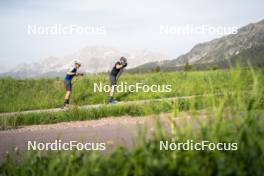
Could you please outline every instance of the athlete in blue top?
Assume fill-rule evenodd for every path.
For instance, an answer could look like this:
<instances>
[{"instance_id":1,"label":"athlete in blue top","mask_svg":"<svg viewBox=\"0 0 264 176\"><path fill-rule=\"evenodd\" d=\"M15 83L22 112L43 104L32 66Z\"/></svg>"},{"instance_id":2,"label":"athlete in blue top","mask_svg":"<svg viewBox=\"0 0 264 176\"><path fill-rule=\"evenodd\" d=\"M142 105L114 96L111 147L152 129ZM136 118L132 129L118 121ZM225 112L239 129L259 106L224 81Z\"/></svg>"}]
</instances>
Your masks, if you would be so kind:
<instances>
[{"instance_id":1,"label":"athlete in blue top","mask_svg":"<svg viewBox=\"0 0 264 176\"><path fill-rule=\"evenodd\" d=\"M65 87L66 91L65 97L64 100L64 106L62 107L67 107L69 104L70 97L72 92L72 81L73 77L77 75L77 76L81 76L84 74L77 74L77 70L80 68L81 64L78 60L75 60L74 62L74 66L69 69L65 77L64 82Z\"/></svg>"}]
</instances>

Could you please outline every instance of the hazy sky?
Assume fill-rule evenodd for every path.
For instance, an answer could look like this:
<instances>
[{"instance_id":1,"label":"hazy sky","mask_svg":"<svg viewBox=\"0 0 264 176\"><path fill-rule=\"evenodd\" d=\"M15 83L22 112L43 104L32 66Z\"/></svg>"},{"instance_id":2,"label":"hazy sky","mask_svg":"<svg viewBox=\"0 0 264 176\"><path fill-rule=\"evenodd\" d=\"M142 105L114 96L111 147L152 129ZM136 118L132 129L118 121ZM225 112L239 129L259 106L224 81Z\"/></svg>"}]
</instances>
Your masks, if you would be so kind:
<instances>
[{"instance_id":1,"label":"hazy sky","mask_svg":"<svg viewBox=\"0 0 264 176\"><path fill-rule=\"evenodd\" d=\"M135 49L145 49L166 54L171 58L175 58L191 49L196 43L207 41L220 36L216 34L201 33L203 34L179 35L173 34L165 35L160 33L160 26L180 27L188 24L196 26L207 25L217 27L240 27L252 22L257 22L264 18L264 1L262 0L192 0L86 0L59 1L51 0L41 1L29 0L4 1L0 1L0 60L1 62L0 69L6 68L24 62L28 63L39 60L51 55L60 56L71 53L86 46L106 46L113 47L122 51L127 51ZM87 35L81 35L77 34L69 35L28 35L28 25L50 26L55 24L60 24L64 26L76 25L81 26L104 27L105 34L101 34L95 33Z\"/></svg>"}]
</instances>

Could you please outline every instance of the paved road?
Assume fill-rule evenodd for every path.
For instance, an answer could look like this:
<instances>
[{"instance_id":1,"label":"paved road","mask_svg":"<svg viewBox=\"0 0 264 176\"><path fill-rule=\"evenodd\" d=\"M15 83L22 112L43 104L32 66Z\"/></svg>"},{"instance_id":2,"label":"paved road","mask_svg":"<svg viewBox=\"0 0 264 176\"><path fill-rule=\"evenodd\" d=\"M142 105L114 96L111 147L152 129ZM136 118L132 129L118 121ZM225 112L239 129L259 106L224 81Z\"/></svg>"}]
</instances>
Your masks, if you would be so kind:
<instances>
[{"instance_id":1,"label":"paved road","mask_svg":"<svg viewBox=\"0 0 264 176\"><path fill-rule=\"evenodd\" d=\"M154 127L157 119L162 122L166 129L170 129L169 121L170 113L165 113L157 116L152 115L143 117L131 117L127 116L119 117L110 117L97 120L66 122L54 124L26 126L18 129L13 129L4 131L0 131L0 164L2 162L7 151L12 153L15 147L22 151L27 150L27 145L28 141L33 141L46 143L49 142L53 142L60 139L63 143L73 141L78 141L83 143L88 142L103 142L107 143L105 152L109 152L118 146L123 146L128 148L132 147L138 135L138 130L141 128L146 127L147 131L146 135L150 137L154 130ZM182 116L185 118L176 118L175 120L176 124L180 124L184 121L190 124L191 117L187 115Z\"/></svg>"},{"instance_id":2,"label":"paved road","mask_svg":"<svg viewBox=\"0 0 264 176\"><path fill-rule=\"evenodd\" d=\"M15 129L3 131L0 131L0 162L2 161L7 151L12 152L15 147L22 151L27 150L27 141L33 141L46 143L49 142L53 142L57 139L59 139L63 142L78 141L85 143L86 142L104 142L108 143L106 148L106 152L111 150L117 146L121 145L129 148L132 146L135 139L137 135L138 128L142 127L144 123L145 125L153 123L153 118L149 117L144 118L138 117L110 117L105 119L85 121L70 122L46 125L40 125L26 126L19 129Z\"/></svg>"}]
</instances>

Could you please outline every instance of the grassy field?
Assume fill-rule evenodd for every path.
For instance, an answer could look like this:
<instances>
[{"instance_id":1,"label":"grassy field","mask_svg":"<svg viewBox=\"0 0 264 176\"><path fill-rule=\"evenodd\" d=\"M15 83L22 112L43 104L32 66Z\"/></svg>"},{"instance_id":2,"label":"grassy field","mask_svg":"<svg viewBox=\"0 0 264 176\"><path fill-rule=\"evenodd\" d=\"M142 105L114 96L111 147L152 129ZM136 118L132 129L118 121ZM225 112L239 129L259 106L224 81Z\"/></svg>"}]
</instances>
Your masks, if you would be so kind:
<instances>
[{"instance_id":1,"label":"grassy field","mask_svg":"<svg viewBox=\"0 0 264 176\"><path fill-rule=\"evenodd\" d=\"M63 112L51 113L21 114L0 118L1 129L14 128L22 125L47 124L67 121L97 119L104 117L128 115L135 116L142 116L150 114L158 114L162 112L171 112L171 118L179 118L180 111L188 111L196 121L197 110L203 110L207 115L207 123L200 123L199 128L192 128L188 125L175 128L175 124L171 122L171 132L166 131L161 124L157 124L153 138L146 140L144 131L142 132L135 147L130 150L120 147L108 155L103 155L96 152L79 152L75 151L67 152L31 152L22 153L18 151L8 156L0 168L0 175L111 175L115 176L122 175L199 175L263 175L264 169L264 134L263 127L264 107L263 70L249 69L245 70L237 68L228 70L193 72L151 73L140 75L124 75L120 81L126 81L130 84L141 81L147 84L172 84L173 91L169 93L121 93L117 94L118 99L123 101L182 96L189 95L222 93L219 95L215 95L185 99L154 101L142 104L122 104L113 106L105 105L98 108L83 109L75 108ZM15 80L15 79L6 78L1 80L1 111L3 112L42 108L49 108L59 106L63 98L63 87L62 80L58 79ZM232 151L210 150L193 151L175 150L161 151L159 147L159 141L185 142L190 139L196 142L206 141L215 142L234 142L238 144L238 150ZM76 84L74 91L73 103L78 105L104 103L107 98L107 94L92 93L94 81L107 83L107 77L102 75L86 77ZM21 158L18 163L17 157Z\"/></svg>"},{"instance_id":2,"label":"grassy field","mask_svg":"<svg viewBox=\"0 0 264 176\"><path fill-rule=\"evenodd\" d=\"M159 114L163 112L170 112L173 110L176 101L180 104L179 111L199 110L212 107L212 101L207 97L197 97L197 98L174 100L154 101L146 103L132 103L120 105L108 106L110 105L105 105L98 108L90 108L86 109L74 108L65 111L49 113L43 113L18 114L9 116L0 116L0 130L3 130L12 128L16 128L23 125L46 124L50 124L54 123L72 121L90 120L99 119L105 117L113 116L115 117L128 115L131 116L141 116ZM222 97L223 96L219 96L215 98L215 104L219 104Z\"/></svg>"},{"instance_id":3,"label":"grassy field","mask_svg":"<svg viewBox=\"0 0 264 176\"><path fill-rule=\"evenodd\" d=\"M121 147L117 149L112 153L108 155L104 155L94 152L47 152L43 153L39 152L16 153L21 159L19 162L11 156L7 156L7 158L0 168L1 175L77 175L109 175L113 176L130 175L161 175L165 176L174 175L188 176L199 175L207 176L212 175L229 175L262 176L264 172L264 150L263 111L264 107L263 90L263 72L256 70L242 70L237 70L209 72L187 73L182 85L174 85L179 87L183 85L188 86L181 89L182 93L174 95L181 95L193 93L218 92L224 93L221 97L212 96L208 97L204 100L191 99L184 103L179 100L170 103L166 102L153 103L142 107L131 107L125 110L118 106L111 108L111 110L101 110L101 113L105 112L118 115L125 113L129 113L129 110L139 109L131 114L141 115L141 112L152 113L158 112L165 109L172 114L171 118L179 118L179 112L185 110L194 112L200 108L207 112L208 123L200 123L199 128L193 128L187 125L176 128L174 123L171 121L171 132L166 132L162 126L158 124L152 139L146 140L144 132L142 132L136 146L130 150L125 149ZM189 151L179 150L160 151L159 144L160 140L174 142L185 142L191 139L195 142L200 142L204 140L215 143L220 142L229 142L238 144L238 149L232 151L212 150ZM172 78L178 75L175 79L180 81L182 73L157 73ZM140 95L130 95L126 97L127 99L142 98ZM138 78L139 75L127 75L127 79ZM191 85L199 82L204 84ZM192 119L195 121L195 112ZM242 93L247 89L247 94ZM205 106L197 106L201 104ZM76 114L71 116L76 117Z\"/></svg>"},{"instance_id":4,"label":"grassy field","mask_svg":"<svg viewBox=\"0 0 264 176\"><path fill-rule=\"evenodd\" d=\"M237 69L213 71L193 72L151 73L140 75L125 75L120 81L126 81L130 84L135 84L138 80L147 84L172 84L172 92L166 93L153 93L137 92L119 93L116 95L118 99L123 101L161 98L182 96L189 95L216 94L216 95L201 97L194 97L190 99L168 100L148 102L146 103L131 103L112 106L104 105L98 108L81 109L77 107L65 111L53 113L42 113L20 114L9 116L0 116L0 129L15 128L22 125L45 124L55 123L69 121L97 119L110 116L121 116L125 115L136 116L141 116L153 114L158 114L162 112L171 112L174 108L176 101L179 105L179 110L184 111L205 109L209 109L220 104L225 94L236 94L241 98L249 96L254 90L254 84L264 85L263 70L243 70ZM63 80L57 79L16 80L11 78L1 79L1 94L0 109L3 111L14 111L30 109L49 108L59 106L63 100ZM77 105L103 103L107 98L107 93L93 93L93 82L102 82L107 83L106 76L98 75L99 76L86 77L81 80L75 85L73 93L73 99L72 103ZM232 106L234 100L228 100L225 106ZM258 93L263 97L263 89L261 86ZM260 104L260 109L263 108L263 104Z\"/></svg>"},{"instance_id":5,"label":"grassy field","mask_svg":"<svg viewBox=\"0 0 264 176\"><path fill-rule=\"evenodd\" d=\"M251 90L253 80L250 70L240 70L232 69L230 70L204 71L182 72L153 73L139 74L125 74L121 77L119 82L126 82L129 84L133 84L140 82L149 85L155 84L162 85L168 84L172 85L172 92L160 93L131 92L117 93L116 98L121 101L136 100L160 98L181 96L211 93L211 92L216 93L228 91L233 91L234 87L237 83L233 81L239 77L239 83L243 90ZM10 78L2 78L0 81L0 95L1 99L0 104L0 112L10 112L27 110L53 108L62 106L65 92L62 79L34 79L18 80ZM73 94L71 103L76 105L99 104L105 103L107 100L107 93L93 92L93 83L99 83L108 84L108 76L104 75L94 75L90 76L86 76L74 85ZM261 70L256 70L256 75L261 83L264 84L263 71Z\"/></svg>"}]
</instances>

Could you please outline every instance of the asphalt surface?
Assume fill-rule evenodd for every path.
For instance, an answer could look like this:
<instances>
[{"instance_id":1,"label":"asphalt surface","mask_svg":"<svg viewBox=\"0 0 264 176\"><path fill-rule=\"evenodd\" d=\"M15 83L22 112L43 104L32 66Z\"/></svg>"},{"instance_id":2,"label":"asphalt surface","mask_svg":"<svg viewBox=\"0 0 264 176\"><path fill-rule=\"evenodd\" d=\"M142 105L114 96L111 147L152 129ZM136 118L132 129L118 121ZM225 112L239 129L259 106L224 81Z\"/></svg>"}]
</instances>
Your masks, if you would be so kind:
<instances>
[{"instance_id":1,"label":"asphalt surface","mask_svg":"<svg viewBox=\"0 0 264 176\"><path fill-rule=\"evenodd\" d=\"M137 142L138 133L140 129L145 129L145 134L147 138L150 138L155 130L155 126L158 121L164 126L166 130L170 131L171 113L164 113L157 115L152 115L141 117L132 117L128 116L116 117L109 117L98 120L78 121L58 123L57 124L37 125L28 126L2 131L0 131L0 164L4 159L7 152L12 153L17 149L22 152L28 150L28 141L39 143L48 143L53 142L56 140L61 140L61 143L68 143L71 141L77 141L83 143L106 143L106 149L101 153L109 153L118 146L122 146L129 149ZM181 116L173 119L177 127L184 126L187 124L195 125L193 118L187 114L181 114ZM206 118L202 114L199 118Z\"/></svg>"},{"instance_id":2,"label":"asphalt surface","mask_svg":"<svg viewBox=\"0 0 264 176\"><path fill-rule=\"evenodd\" d=\"M28 150L28 141L40 143L54 142L56 139L61 141L63 143L68 143L71 141L76 141L84 143L90 142L91 143L106 143L106 150L102 152L109 152L118 146L123 146L127 148L132 147L138 135L138 130L146 126L150 134L154 127L155 121L153 116L139 117L127 117L110 117L98 120L67 122L59 123L55 124L27 126L15 129L0 131L0 163L2 162L7 152L13 153L15 149L22 151ZM166 121L168 114L163 114L159 117Z\"/></svg>"}]
</instances>

